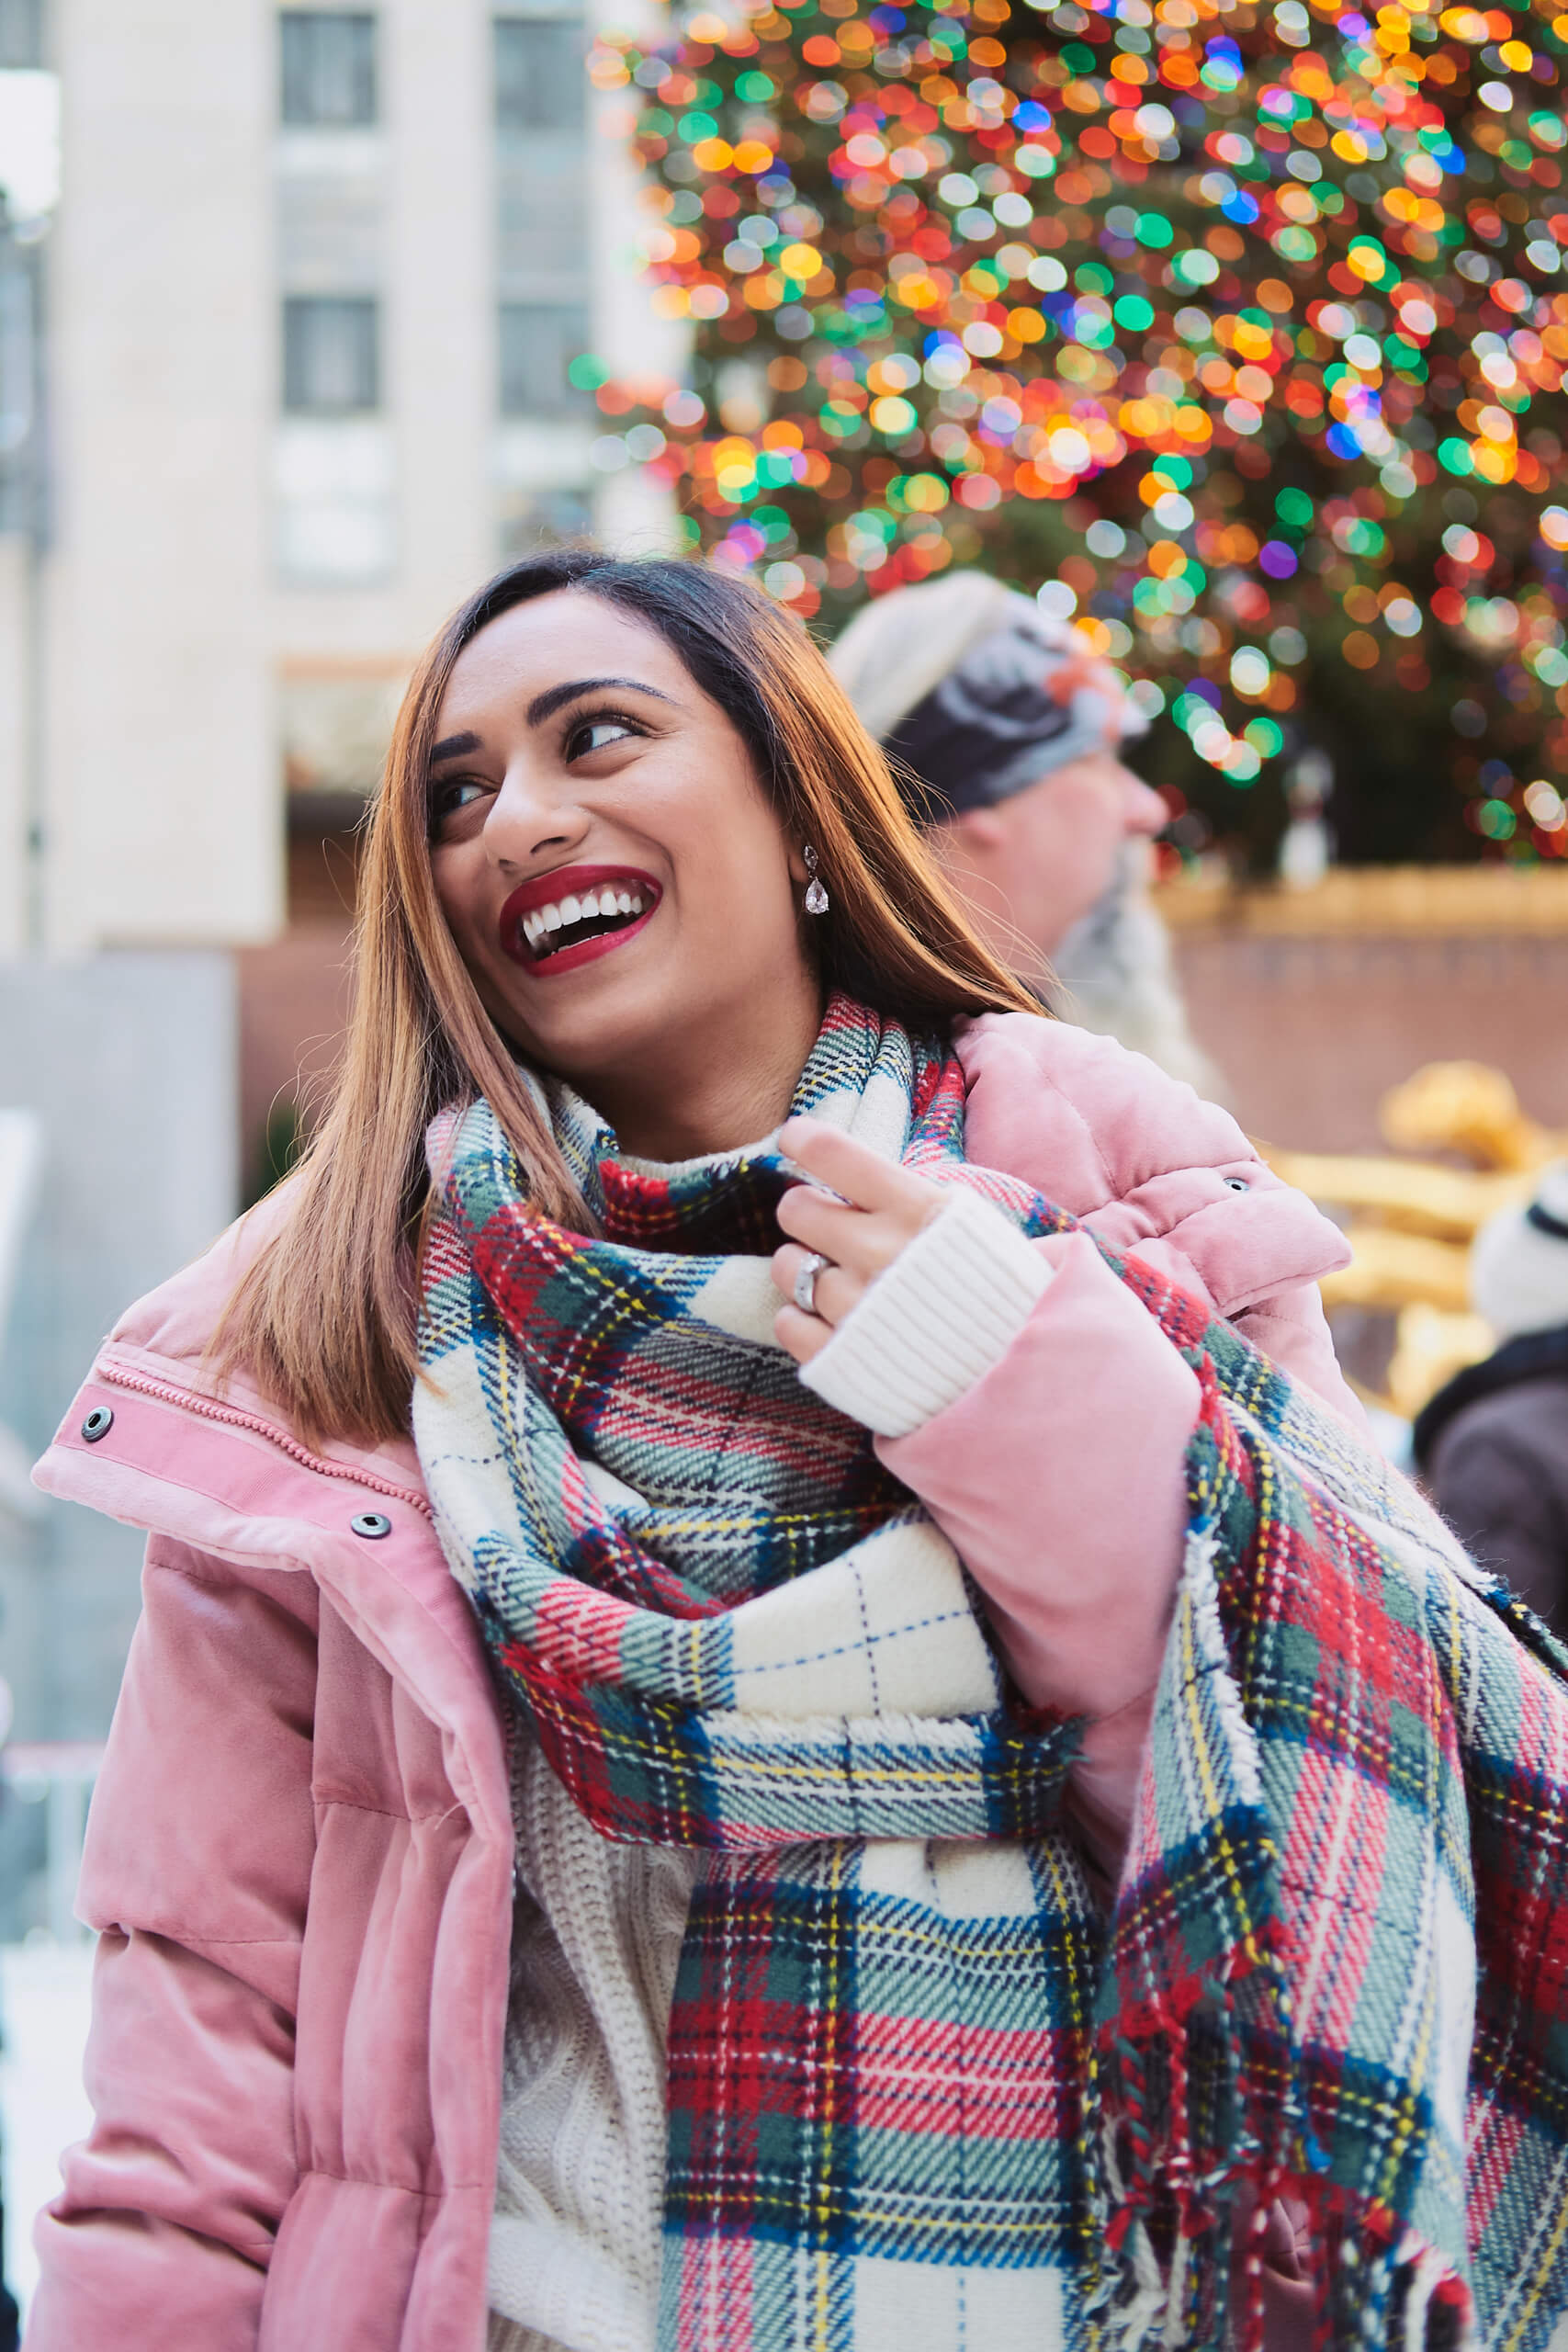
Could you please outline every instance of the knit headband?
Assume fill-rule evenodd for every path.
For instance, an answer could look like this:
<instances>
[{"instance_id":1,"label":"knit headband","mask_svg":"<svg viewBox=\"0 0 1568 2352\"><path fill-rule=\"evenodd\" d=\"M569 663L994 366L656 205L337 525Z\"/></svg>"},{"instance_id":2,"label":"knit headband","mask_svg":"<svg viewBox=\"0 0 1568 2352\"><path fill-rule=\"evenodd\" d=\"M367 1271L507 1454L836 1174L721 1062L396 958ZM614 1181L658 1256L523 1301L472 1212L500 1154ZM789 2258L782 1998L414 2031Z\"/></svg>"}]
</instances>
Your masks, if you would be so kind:
<instances>
[{"instance_id":1,"label":"knit headband","mask_svg":"<svg viewBox=\"0 0 1568 2352\"><path fill-rule=\"evenodd\" d=\"M1021 594L1002 627L987 635L883 738L901 796L918 823L931 825L958 812L1004 800L1067 763L1116 745L1146 725L1109 665L1088 651L1077 632L1048 617Z\"/></svg>"}]
</instances>

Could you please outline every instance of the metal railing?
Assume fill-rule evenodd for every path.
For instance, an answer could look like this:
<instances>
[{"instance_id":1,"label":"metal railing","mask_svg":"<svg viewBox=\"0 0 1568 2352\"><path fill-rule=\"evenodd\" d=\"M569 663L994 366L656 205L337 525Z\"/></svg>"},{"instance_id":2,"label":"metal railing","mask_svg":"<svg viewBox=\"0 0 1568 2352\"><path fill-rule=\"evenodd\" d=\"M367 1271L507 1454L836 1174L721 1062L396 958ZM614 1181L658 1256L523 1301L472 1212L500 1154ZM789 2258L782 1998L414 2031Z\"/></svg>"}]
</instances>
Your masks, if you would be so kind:
<instances>
[{"instance_id":1,"label":"metal railing","mask_svg":"<svg viewBox=\"0 0 1568 2352\"><path fill-rule=\"evenodd\" d=\"M0 1779L19 1801L44 1805L45 1881L45 1924L50 1934L60 1942L77 1940L86 1934L74 1917L88 1801L104 1757L101 1741L14 1742L0 1751Z\"/></svg>"}]
</instances>

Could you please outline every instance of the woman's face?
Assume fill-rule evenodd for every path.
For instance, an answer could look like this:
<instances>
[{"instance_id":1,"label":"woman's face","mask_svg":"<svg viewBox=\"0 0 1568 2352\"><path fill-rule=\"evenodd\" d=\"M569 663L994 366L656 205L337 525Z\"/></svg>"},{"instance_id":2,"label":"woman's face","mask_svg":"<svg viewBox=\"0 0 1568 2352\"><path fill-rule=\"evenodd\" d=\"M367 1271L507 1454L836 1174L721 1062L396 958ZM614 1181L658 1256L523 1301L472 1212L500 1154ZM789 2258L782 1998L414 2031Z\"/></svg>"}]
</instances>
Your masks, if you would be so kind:
<instances>
[{"instance_id":1,"label":"woman's face","mask_svg":"<svg viewBox=\"0 0 1568 2352\"><path fill-rule=\"evenodd\" d=\"M459 951L492 1020L530 1059L574 1082L612 1115L614 1098L660 1077L675 1085L695 1057L792 1059L815 1032L818 989L804 952L797 908L805 875L797 843L786 842L739 732L657 631L590 594L557 591L514 607L484 628L458 658L442 704L431 767L432 857L436 893ZM788 1046L770 1034L782 1021Z\"/></svg>"}]
</instances>

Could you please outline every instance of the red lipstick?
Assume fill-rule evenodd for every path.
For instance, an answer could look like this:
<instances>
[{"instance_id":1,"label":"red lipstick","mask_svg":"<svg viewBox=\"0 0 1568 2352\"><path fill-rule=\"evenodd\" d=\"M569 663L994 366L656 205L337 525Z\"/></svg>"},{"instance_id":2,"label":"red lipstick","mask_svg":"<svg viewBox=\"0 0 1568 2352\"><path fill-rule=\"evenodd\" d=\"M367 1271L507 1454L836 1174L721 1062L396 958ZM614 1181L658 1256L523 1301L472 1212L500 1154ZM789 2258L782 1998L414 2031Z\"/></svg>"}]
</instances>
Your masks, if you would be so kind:
<instances>
[{"instance_id":1,"label":"red lipstick","mask_svg":"<svg viewBox=\"0 0 1568 2352\"><path fill-rule=\"evenodd\" d=\"M525 883L506 899L499 918L499 940L503 952L531 974L545 977L570 972L612 952L639 933L653 917L662 896L661 886L648 873L626 865L583 864L553 870ZM613 912L606 913L602 903L607 891L618 901ZM560 919L547 925L539 920L548 913Z\"/></svg>"}]
</instances>

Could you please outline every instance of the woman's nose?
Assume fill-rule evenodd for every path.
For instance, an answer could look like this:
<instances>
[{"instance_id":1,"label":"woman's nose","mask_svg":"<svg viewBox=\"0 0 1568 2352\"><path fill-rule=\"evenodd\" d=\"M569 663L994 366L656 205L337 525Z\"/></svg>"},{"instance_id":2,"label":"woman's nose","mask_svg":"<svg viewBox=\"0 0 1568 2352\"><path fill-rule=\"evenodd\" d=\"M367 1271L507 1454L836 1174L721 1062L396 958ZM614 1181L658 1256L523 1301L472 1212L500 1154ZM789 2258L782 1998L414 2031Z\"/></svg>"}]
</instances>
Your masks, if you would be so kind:
<instances>
[{"instance_id":1,"label":"woman's nose","mask_svg":"<svg viewBox=\"0 0 1568 2352\"><path fill-rule=\"evenodd\" d=\"M528 866L551 854L575 850L588 828L589 819L561 778L546 775L531 761L518 760L509 765L501 788L491 805L484 828L484 847L494 863L507 868Z\"/></svg>"}]
</instances>

